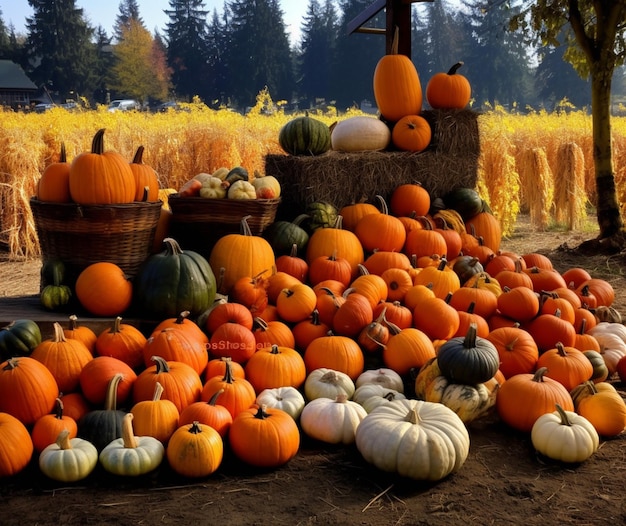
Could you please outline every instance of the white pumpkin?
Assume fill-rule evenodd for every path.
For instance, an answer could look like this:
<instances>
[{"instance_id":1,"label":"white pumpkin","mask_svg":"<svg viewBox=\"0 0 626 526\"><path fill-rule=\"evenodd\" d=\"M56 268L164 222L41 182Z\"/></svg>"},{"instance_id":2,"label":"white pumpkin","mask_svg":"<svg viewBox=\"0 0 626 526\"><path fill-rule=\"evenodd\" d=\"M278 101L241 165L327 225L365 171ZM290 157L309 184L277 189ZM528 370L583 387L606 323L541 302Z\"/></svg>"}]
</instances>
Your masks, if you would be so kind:
<instances>
[{"instance_id":1,"label":"white pumpkin","mask_svg":"<svg viewBox=\"0 0 626 526\"><path fill-rule=\"evenodd\" d=\"M608 322L600 322L594 327L586 332L595 338L598 342L600 346L600 353L604 359L609 372L609 377L616 372L617 363L622 357L626 356L626 344L622 337L622 325Z\"/></svg>"},{"instance_id":2,"label":"white pumpkin","mask_svg":"<svg viewBox=\"0 0 626 526\"><path fill-rule=\"evenodd\" d=\"M354 116L338 122L332 127L331 134L331 148L336 151L350 152L363 151L372 151L383 150L388 147L391 140L391 132L387 124L375 117L363 116Z\"/></svg>"},{"instance_id":3,"label":"white pumpkin","mask_svg":"<svg viewBox=\"0 0 626 526\"><path fill-rule=\"evenodd\" d=\"M589 420L575 412L563 410L557 403L555 412L543 414L535 422L531 431L531 441L536 450L549 458L563 462L574 463L583 462L596 452L599 446L599 436L596 430Z\"/></svg>"},{"instance_id":4,"label":"white pumpkin","mask_svg":"<svg viewBox=\"0 0 626 526\"><path fill-rule=\"evenodd\" d=\"M226 197L227 193L227 187L222 180L216 177L210 176L202 180L202 186L199 192L200 197L206 198L221 199Z\"/></svg>"},{"instance_id":5,"label":"white pumpkin","mask_svg":"<svg viewBox=\"0 0 626 526\"><path fill-rule=\"evenodd\" d=\"M368 414L360 404L348 399L345 394L339 394L335 400L324 398L317 398L306 404L300 416L300 424L304 432L310 437L331 444L344 444L348 445L354 443L356 430L361 422Z\"/></svg>"},{"instance_id":6,"label":"white pumpkin","mask_svg":"<svg viewBox=\"0 0 626 526\"><path fill-rule=\"evenodd\" d=\"M375 397L389 399L394 399L398 398L403 399L407 397L404 394L394 389L389 388L379 384L364 384L356 388L352 400L362 405L370 398Z\"/></svg>"},{"instance_id":7,"label":"white pumpkin","mask_svg":"<svg viewBox=\"0 0 626 526\"><path fill-rule=\"evenodd\" d=\"M253 185L248 181L242 180L238 180L228 187L227 194L228 199L237 199L241 200L250 199L257 199L256 191Z\"/></svg>"},{"instance_id":8,"label":"white pumpkin","mask_svg":"<svg viewBox=\"0 0 626 526\"><path fill-rule=\"evenodd\" d=\"M466 460L469 452L470 441L468 432L463 422L452 410L441 404L418 400L407 399L391 401L376 408L361 422L356 433L356 446L365 460L383 471L396 473L402 476L418 480L437 481L459 470Z\"/></svg>"},{"instance_id":9,"label":"white pumpkin","mask_svg":"<svg viewBox=\"0 0 626 526\"><path fill-rule=\"evenodd\" d=\"M69 439L69 431L65 429L59 435L55 443L49 445L41 451L39 458L39 466L42 472L51 479L63 482L72 482L84 479L95 469L98 461L98 452L96 448L91 442L77 437Z\"/></svg>"},{"instance_id":10,"label":"white pumpkin","mask_svg":"<svg viewBox=\"0 0 626 526\"><path fill-rule=\"evenodd\" d=\"M274 176L268 175L261 176L255 174L255 178L253 179L252 184L256 191L257 198L262 199L275 199L281 196L281 186L278 180Z\"/></svg>"},{"instance_id":11,"label":"white pumpkin","mask_svg":"<svg viewBox=\"0 0 626 526\"><path fill-rule=\"evenodd\" d=\"M267 407L280 409L286 412L297 422L305 405L305 400L301 393L293 386L285 386L276 388L268 388L259 393L256 399L256 403L260 406L266 405Z\"/></svg>"},{"instance_id":12,"label":"white pumpkin","mask_svg":"<svg viewBox=\"0 0 626 526\"><path fill-rule=\"evenodd\" d=\"M353 380L345 373L327 368L319 368L310 372L305 381L304 388L305 398L310 401L321 397L333 400L340 394L345 394L349 399L353 397L356 388Z\"/></svg>"},{"instance_id":13,"label":"white pumpkin","mask_svg":"<svg viewBox=\"0 0 626 526\"><path fill-rule=\"evenodd\" d=\"M364 371L356 380L355 384L357 389L362 385L372 383L381 385L399 392L404 392L404 383L402 377L397 372L392 369L386 368L380 368L376 369Z\"/></svg>"}]
</instances>

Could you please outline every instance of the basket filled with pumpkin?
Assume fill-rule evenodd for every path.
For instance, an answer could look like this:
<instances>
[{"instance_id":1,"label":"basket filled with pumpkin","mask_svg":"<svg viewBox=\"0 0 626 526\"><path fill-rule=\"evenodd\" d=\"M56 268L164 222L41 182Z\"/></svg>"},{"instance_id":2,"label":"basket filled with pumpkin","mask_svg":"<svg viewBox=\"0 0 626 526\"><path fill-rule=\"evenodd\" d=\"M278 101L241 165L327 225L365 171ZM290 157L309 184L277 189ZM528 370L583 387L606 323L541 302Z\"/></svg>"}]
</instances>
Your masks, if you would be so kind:
<instances>
[{"instance_id":1,"label":"basket filled with pumpkin","mask_svg":"<svg viewBox=\"0 0 626 526\"><path fill-rule=\"evenodd\" d=\"M240 232L243 217L247 218L246 223L252 235L260 235L275 219L277 210L281 200L281 186L276 178L270 175L263 175L257 172L251 176L243 166L237 166L231 169L223 167L211 173L198 173L184 184L177 193L170 195L168 201L173 214L169 233L184 249L196 251L208 257L212 248L219 239L225 235Z\"/></svg>"},{"instance_id":2,"label":"basket filled with pumpkin","mask_svg":"<svg viewBox=\"0 0 626 526\"><path fill-rule=\"evenodd\" d=\"M59 261L63 263L68 282L92 263L107 261L117 264L130 277L134 276L142 263L150 255L161 212L162 202L158 199L159 183L154 169L142 161L143 147L138 148L134 159L130 162L117 152L104 150L104 128L94 135L91 151L79 154L71 162L67 161L63 145L59 161L51 164L44 170L38 183L36 195L29 200L38 237L43 262Z\"/></svg>"}]
</instances>

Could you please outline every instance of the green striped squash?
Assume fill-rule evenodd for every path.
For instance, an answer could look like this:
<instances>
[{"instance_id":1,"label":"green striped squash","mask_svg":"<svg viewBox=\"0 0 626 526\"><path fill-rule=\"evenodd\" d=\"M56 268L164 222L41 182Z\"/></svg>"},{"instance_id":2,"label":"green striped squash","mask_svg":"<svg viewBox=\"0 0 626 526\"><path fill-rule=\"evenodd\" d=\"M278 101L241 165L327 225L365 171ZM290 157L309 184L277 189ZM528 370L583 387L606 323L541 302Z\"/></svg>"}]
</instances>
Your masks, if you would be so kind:
<instances>
[{"instance_id":1,"label":"green striped squash","mask_svg":"<svg viewBox=\"0 0 626 526\"><path fill-rule=\"evenodd\" d=\"M281 129L279 133L279 144L284 151L292 155L319 155L324 153L330 149L331 141L330 128L324 123L316 119L309 117L308 113L304 116L298 117L286 123Z\"/></svg>"}]
</instances>

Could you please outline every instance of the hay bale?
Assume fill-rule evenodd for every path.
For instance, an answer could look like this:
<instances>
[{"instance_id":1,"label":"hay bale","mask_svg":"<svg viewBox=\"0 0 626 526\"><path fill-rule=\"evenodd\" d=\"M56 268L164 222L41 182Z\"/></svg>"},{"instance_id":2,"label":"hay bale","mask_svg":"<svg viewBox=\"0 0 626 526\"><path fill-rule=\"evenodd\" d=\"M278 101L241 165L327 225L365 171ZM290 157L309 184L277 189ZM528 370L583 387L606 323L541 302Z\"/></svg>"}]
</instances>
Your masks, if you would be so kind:
<instances>
[{"instance_id":1,"label":"hay bale","mask_svg":"<svg viewBox=\"0 0 626 526\"><path fill-rule=\"evenodd\" d=\"M478 162L480 152L477 113L467 110L431 110L422 112L433 128L433 138L428 150L418 153L391 151L374 151L345 153L332 151L319 156L266 155L265 160L265 173L276 177L282 185L282 201L277 213L277 219L291 220L303 211L310 202L327 201L339 208L363 200L373 202L376 194L388 199L395 188L401 184L419 183L430 193L432 198L440 197L451 190L461 187L475 188L477 180Z\"/></svg>"}]
</instances>

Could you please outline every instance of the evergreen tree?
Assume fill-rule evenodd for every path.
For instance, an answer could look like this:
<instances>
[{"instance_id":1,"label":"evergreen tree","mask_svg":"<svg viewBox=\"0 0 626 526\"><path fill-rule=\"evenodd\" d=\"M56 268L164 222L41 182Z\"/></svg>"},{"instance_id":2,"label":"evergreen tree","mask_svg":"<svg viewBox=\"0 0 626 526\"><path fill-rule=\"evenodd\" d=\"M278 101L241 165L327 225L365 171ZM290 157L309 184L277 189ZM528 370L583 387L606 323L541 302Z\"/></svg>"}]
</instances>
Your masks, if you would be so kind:
<instances>
[{"instance_id":1,"label":"evergreen tree","mask_svg":"<svg viewBox=\"0 0 626 526\"><path fill-rule=\"evenodd\" d=\"M10 36L9 31L6 25L2 16L2 11L0 8L0 59L8 59L10 60L9 56Z\"/></svg>"},{"instance_id":2,"label":"evergreen tree","mask_svg":"<svg viewBox=\"0 0 626 526\"><path fill-rule=\"evenodd\" d=\"M227 62L229 76L231 80L230 91L237 106L243 108L254 105L257 94L267 87L271 96L276 100L282 99L291 100L294 87L294 77L292 66L290 45L283 18L283 14L277 0L234 0L229 3L231 18L228 28L230 39Z\"/></svg>"},{"instance_id":3,"label":"evergreen tree","mask_svg":"<svg viewBox=\"0 0 626 526\"><path fill-rule=\"evenodd\" d=\"M172 72L172 82L176 93L180 96L189 100L196 95L206 97L208 76L206 39L207 33L206 11L202 0L170 0L169 4L171 9L164 11L170 19L166 26L167 54L168 65Z\"/></svg>"},{"instance_id":4,"label":"evergreen tree","mask_svg":"<svg viewBox=\"0 0 626 526\"><path fill-rule=\"evenodd\" d=\"M373 75L378 61L385 53L386 44L384 36L360 33L347 34L347 24L371 4L371 0L339 0L341 14L338 34L336 59L332 70L333 88L332 95L339 110L343 111L352 106L359 106L364 99L374 102L373 87ZM380 12L372 21L374 27L385 28L385 21L384 12Z\"/></svg>"},{"instance_id":5,"label":"evergreen tree","mask_svg":"<svg viewBox=\"0 0 626 526\"><path fill-rule=\"evenodd\" d=\"M76 7L76 0L28 0L33 10L33 16L26 19L28 34L26 47L28 64L36 66L26 68L32 79L38 85L45 85L62 100L69 97L90 95L95 87L95 78L93 71L95 60L95 48L91 40L94 31L85 20L82 9Z\"/></svg>"},{"instance_id":6,"label":"evergreen tree","mask_svg":"<svg viewBox=\"0 0 626 526\"><path fill-rule=\"evenodd\" d=\"M112 49L111 40L102 26L96 27L95 42L95 47L96 59L94 68L96 89L95 90L93 96L96 103L105 104L110 102L110 95L108 89L112 82L112 73L115 60Z\"/></svg>"},{"instance_id":7,"label":"evergreen tree","mask_svg":"<svg viewBox=\"0 0 626 526\"><path fill-rule=\"evenodd\" d=\"M224 22L222 23L215 9L208 27L207 38L207 55L209 72L207 86L207 105L216 108L228 105L228 80L226 59L229 35L226 29L227 10L223 17Z\"/></svg>"},{"instance_id":8,"label":"evergreen tree","mask_svg":"<svg viewBox=\"0 0 626 526\"><path fill-rule=\"evenodd\" d=\"M122 38L123 30L130 28L130 21L135 21L145 28L144 22L140 15L137 0L122 0L119 5L119 12L116 18L114 29L114 33L115 39L119 42Z\"/></svg>"},{"instance_id":9,"label":"evergreen tree","mask_svg":"<svg viewBox=\"0 0 626 526\"><path fill-rule=\"evenodd\" d=\"M474 97L479 104L487 102L492 105L499 104L507 106L511 109L518 105L522 107L535 104L533 72L529 65L532 63L531 52L519 32L509 32L508 25L511 13L507 3L500 0L477 0L467 3L471 10L468 20L471 26L465 32L475 35L475 42L468 50L469 55L466 61L465 74L472 86Z\"/></svg>"},{"instance_id":10,"label":"evergreen tree","mask_svg":"<svg viewBox=\"0 0 626 526\"><path fill-rule=\"evenodd\" d=\"M333 0L326 0L323 6L316 0L310 0L305 18L302 27L302 36L300 46L300 54L297 61L298 75L298 94L308 107L312 107L317 99L328 99L331 93L331 72L334 59L335 47L338 35L337 14Z\"/></svg>"}]
</instances>

